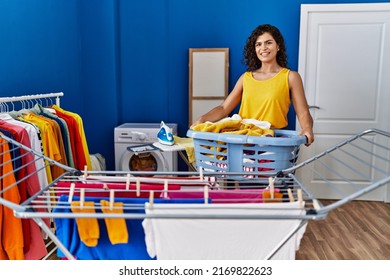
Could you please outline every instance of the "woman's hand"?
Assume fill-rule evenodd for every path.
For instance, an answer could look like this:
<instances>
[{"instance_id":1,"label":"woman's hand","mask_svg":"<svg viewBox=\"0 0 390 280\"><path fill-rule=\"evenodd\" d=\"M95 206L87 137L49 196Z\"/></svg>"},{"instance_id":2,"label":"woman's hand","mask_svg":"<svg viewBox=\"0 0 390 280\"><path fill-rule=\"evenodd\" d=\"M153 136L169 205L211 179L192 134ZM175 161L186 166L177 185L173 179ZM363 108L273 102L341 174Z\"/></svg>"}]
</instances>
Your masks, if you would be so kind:
<instances>
[{"instance_id":1,"label":"woman's hand","mask_svg":"<svg viewBox=\"0 0 390 280\"><path fill-rule=\"evenodd\" d=\"M309 146L314 142L314 134L312 129L302 129L299 134L299 136L305 135L307 139L307 143L304 145Z\"/></svg>"},{"instance_id":2,"label":"woman's hand","mask_svg":"<svg viewBox=\"0 0 390 280\"><path fill-rule=\"evenodd\" d=\"M200 119L196 120L190 127L190 129L197 125L201 123L202 123L204 122Z\"/></svg>"}]
</instances>

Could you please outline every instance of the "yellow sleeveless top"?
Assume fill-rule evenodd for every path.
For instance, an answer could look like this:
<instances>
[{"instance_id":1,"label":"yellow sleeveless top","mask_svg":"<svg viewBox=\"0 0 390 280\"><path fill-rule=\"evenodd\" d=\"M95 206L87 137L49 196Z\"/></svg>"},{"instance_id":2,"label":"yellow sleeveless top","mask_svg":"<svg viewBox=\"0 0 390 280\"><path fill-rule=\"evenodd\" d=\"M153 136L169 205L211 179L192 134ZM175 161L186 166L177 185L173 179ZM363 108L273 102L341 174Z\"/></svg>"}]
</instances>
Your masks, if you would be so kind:
<instances>
[{"instance_id":1,"label":"yellow sleeveless top","mask_svg":"<svg viewBox=\"0 0 390 280\"><path fill-rule=\"evenodd\" d=\"M284 68L273 77L267 80L261 81L255 80L252 75L252 72L245 72L243 82L243 91L239 114L242 118L255 119L262 121L267 121L271 124L271 128L278 129L286 127L288 125L287 114L291 103L289 89L288 77L290 69Z\"/></svg>"}]
</instances>

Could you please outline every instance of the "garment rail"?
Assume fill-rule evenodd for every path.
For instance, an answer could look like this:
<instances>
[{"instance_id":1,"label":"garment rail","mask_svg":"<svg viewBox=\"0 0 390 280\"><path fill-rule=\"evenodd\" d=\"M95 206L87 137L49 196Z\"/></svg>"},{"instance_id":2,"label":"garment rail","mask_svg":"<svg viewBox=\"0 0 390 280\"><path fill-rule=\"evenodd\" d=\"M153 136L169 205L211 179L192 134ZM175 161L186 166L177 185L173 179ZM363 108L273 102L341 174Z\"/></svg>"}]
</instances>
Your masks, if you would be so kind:
<instances>
[{"instance_id":1,"label":"garment rail","mask_svg":"<svg viewBox=\"0 0 390 280\"><path fill-rule=\"evenodd\" d=\"M59 239L45 223L44 219L49 218L59 221L91 219L104 220L141 220L145 230L157 227L163 230L153 234L147 233L146 239L155 238L148 249L149 255L162 259L172 257L161 252L152 245L160 240L158 236L167 230L166 225L173 221L177 227L184 221L210 226L208 220L226 230L231 224L236 229L243 225L250 231L263 239L274 236L280 230L268 232L269 236L261 233L256 225L260 222L275 222L279 225L282 221L290 224L282 236L262 255L256 255L263 259L272 259L276 256L283 257L286 252L284 248L298 243L309 220L325 219L329 212L353 200L358 199L389 184L390 180L390 133L376 129L369 129L353 136L311 158L302 161L293 167L271 175L265 172L238 172L230 175L241 175L241 179L236 181L216 172L128 172L80 170L61 165L57 162L1 134L2 144L22 149L66 170L64 174L39 191L35 195L20 203L16 203L6 199L6 192L18 186L20 182L2 186L0 204L12 209L15 217L23 219L33 219L54 242L58 246L60 254L69 259L75 259L75 253ZM323 192L328 192L338 197L332 204L323 205L320 200ZM302 174L313 174L312 183L320 186L320 190L302 182ZM193 232L195 238L208 231L206 227ZM0 179L5 182L8 174L2 174ZM215 242L226 237L218 236ZM179 253L178 258L187 258ZM256 175L252 179L247 175Z\"/></svg>"},{"instance_id":2,"label":"garment rail","mask_svg":"<svg viewBox=\"0 0 390 280\"><path fill-rule=\"evenodd\" d=\"M36 94L19 96L7 97L0 97L0 104L11 103L18 101L22 102L30 100L47 100L51 98L55 98L55 104L60 107L60 97L64 96L64 92L58 92L56 93L52 93Z\"/></svg>"}]
</instances>

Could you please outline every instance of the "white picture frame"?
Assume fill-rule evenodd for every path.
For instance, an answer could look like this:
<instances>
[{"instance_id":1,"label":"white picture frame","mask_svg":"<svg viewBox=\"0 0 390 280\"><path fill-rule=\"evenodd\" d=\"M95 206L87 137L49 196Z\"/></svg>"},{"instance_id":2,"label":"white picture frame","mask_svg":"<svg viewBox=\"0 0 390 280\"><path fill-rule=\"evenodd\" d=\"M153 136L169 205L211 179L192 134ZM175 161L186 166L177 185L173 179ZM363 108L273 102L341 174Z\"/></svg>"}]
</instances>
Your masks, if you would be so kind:
<instances>
[{"instance_id":1,"label":"white picture frame","mask_svg":"<svg viewBox=\"0 0 390 280\"><path fill-rule=\"evenodd\" d=\"M190 48L189 51L189 126L202 115L221 103L227 97L228 91L228 79L229 57L229 48Z\"/></svg>"}]
</instances>

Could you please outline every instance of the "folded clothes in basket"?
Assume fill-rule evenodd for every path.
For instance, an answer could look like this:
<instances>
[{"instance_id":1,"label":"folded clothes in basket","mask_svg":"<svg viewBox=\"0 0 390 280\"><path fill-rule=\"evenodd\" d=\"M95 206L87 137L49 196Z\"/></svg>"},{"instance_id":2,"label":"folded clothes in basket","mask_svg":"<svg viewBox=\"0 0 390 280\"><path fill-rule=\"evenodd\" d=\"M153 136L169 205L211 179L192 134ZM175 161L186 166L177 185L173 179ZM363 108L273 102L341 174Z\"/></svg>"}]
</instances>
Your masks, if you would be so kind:
<instances>
[{"instance_id":1,"label":"folded clothes in basket","mask_svg":"<svg viewBox=\"0 0 390 280\"><path fill-rule=\"evenodd\" d=\"M196 125L192 129L196 131L204 132L221 133L225 133L242 135L253 136L274 136L274 131L270 129L270 125L268 122L264 122L253 119L243 119L238 115L236 114L232 117L223 119L215 123L211 122L207 122ZM224 148L216 146L217 152L224 152ZM226 168L226 166L218 166L222 168ZM242 170L245 171L254 171L252 170ZM215 147L210 147L211 150ZM222 155L218 157L223 157ZM219 159L222 160L222 158Z\"/></svg>"},{"instance_id":2,"label":"folded clothes in basket","mask_svg":"<svg viewBox=\"0 0 390 280\"><path fill-rule=\"evenodd\" d=\"M222 119L222 120L215 122L206 122L197 125L191 128L196 131L206 132L221 133L227 133L243 135L254 136L274 136L274 132L270 128L270 123L253 119L243 119L238 115L236 114L231 117Z\"/></svg>"}]
</instances>

